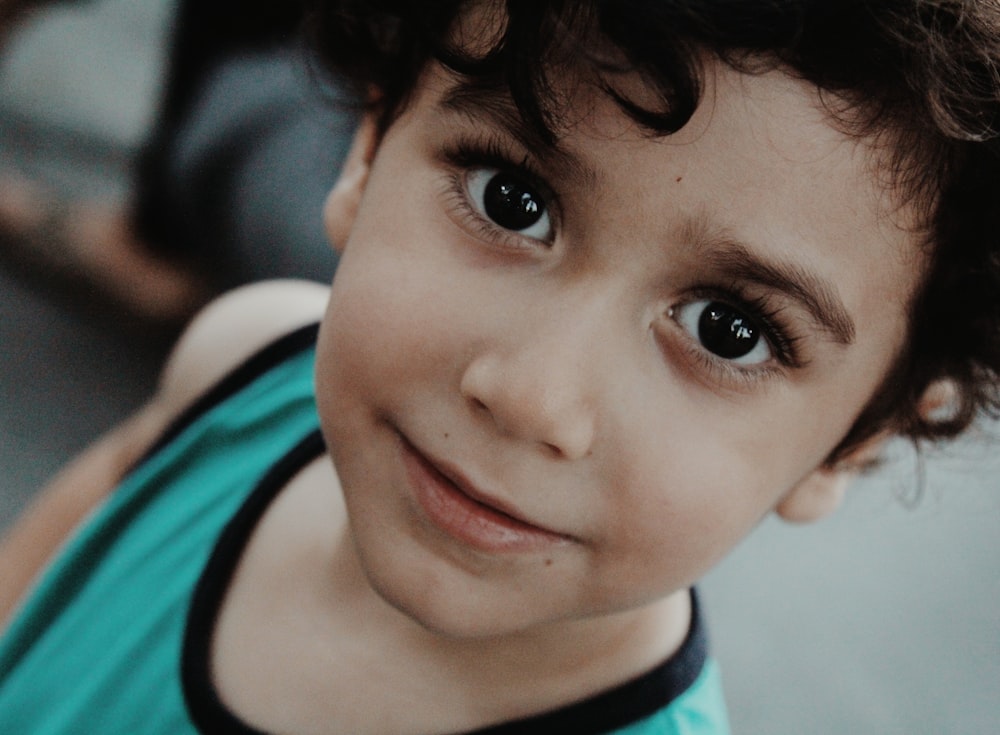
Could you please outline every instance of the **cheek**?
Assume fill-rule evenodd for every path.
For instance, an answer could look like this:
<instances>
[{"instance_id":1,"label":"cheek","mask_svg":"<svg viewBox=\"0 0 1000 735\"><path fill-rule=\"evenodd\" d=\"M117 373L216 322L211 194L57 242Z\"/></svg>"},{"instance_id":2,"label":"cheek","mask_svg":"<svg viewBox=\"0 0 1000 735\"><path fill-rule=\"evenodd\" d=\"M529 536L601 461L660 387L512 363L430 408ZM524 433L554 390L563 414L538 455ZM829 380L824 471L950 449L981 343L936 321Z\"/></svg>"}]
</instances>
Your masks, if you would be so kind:
<instances>
[{"instance_id":1,"label":"cheek","mask_svg":"<svg viewBox=\"0 0 1000 735\"><path fill-rule=\"evenodd\" d=\"M674 464L668 480L640 490L648 500L635 504L632 529L644 532L650 540L643 551L651 557L651 563L663 562L664 555L681 564L685 578L678 581L682 584L693 583L754 528L772 505L771 495L748 466L742 464L742 470L733 470L734 464L723 467L716 457L698 457L688 452L686 466L680 467Z\"/></svg>"},{"instance_id":2,"label":"cheek","mask_svg":"<svg viewBox=\"0 0 1000 735\"><path fill-rule=\"evenodd\" d=\"M618 427L617 435L624 439L613 448L615 472L604 477L605 486L615 489L607 494L601 517L609 521L598 541L614 561L603 578L612 585L627 581L651 593L691 585L748 535L785 495L822 460L839 439L839 433L826 425L810 426L814 412L782 406L773 413L755 410L712 409L707 401L683 394L656 403L630 406L628 426Z\"/></svg>"},{"instance_id":3,"label":"cheek","mask_svg":"<svg viewBox=\"0 0 1000 735\"><path fill-rule=\"evenodd\" d=\"M455 293L449 291L444 276L403 252L373 247L353 251L348 247L334 281L324 327L322 349L317 379L321 394L332 394L348 401L358 398L389 397L400 392L397 387L402 384L417 386L433 379L440 381L457 369L455 357L461 332L449 312L454 310Z\"/></svg>"},{"instance_id":4,"label":"cheek","mask_svg":"<svg viewBox=\"0 0 1000 735\"><path fill-rule=\"evenodd\" d=\"M718 438L717 431L692 437L693 422L674 413L679 422L671 437L660 434L660 441L645 443L638 439L618 448L615 478L606 477L604 486L612 490L603 495L604 506L599 514L604 523L593 543L601 552L593 557L605 561L600 573L593 574L599 595L626 595L633 605L693 584L757 525L781 492L773 489L774 478L764 476L758 464Z\"/></svg>"}]
</instances>

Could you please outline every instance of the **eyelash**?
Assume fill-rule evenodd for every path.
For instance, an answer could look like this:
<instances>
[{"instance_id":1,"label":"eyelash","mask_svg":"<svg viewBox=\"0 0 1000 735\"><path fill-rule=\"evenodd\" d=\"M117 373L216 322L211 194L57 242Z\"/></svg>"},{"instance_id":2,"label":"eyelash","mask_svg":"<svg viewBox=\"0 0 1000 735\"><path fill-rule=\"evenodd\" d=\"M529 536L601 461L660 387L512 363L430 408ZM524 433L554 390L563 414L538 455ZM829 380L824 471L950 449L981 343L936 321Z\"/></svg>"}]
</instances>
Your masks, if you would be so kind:
<instances>
[{"instance_id":1,"label":"eyelash","mask_svg":"<svg viewBox=\"0 0 1000 735\"><path fill-rule=\"evenodd\" d=\"M469 201L467 178L469 171L478 168L493 168L519 176L542 196L553 221L553 229L557 230L557 209L558 197L528 157L523 155L520 163L513 163L516 158L506 141L498 137L490 136L479 139L470 137L457 138L441 155L453 172L448 181L446 194L456 213L480 237L493 244L514 249L524 248L523 237L497 226L474 209ZM725 303L743 312L759 325L778 365L768 364L742 366L713 354L688 334L687 339L688 352L713 376L726 382L753 383L774 375L783 368L796 369L807 365L800 352L800 337L792 331L771 299L748 293L746 289L736 282L723 287L698 287L691 290L685 301L709 299Z\"/></svg>"},{"instance_id":2,"label":"eyelash","mask_svg":"<svg viewBox=\"0 0 1000 735\"><path fill-rule=\"evenodd\" d=\"M553 222L553 231L557 230L557 196L551 186L546 183L544 177L534 166L528 156L523 156L520 163L514 163L516 157L502 138L490 136L482 139L458 138L442 154L444 161L454 171L448 180L446 195L454 210L478 236L493 244L515 249L523 249L525 237L500 227L476 211L470 203L467 187L467 175L471 170L479 168L492 168L515 175L537 191L544 201L548 212Z\"/></svg>"},{"instance_id":3,"label":"eyelash","mask_svg":"<svg viewBox=\"0 0 1000 735\"><path fill-rule=\"evenodd\" d=\"M743 383L752 382L769 377L784 369L800 369L808 364L801 353L801 336L795 333L781 314L782 309L765 296L750 294L741 284L731 283L724 287L699 287L691 290L683 303L704 299L724 303L742 312L759 325L778 365L767 363L745 366L715 355L699 343L696 338L685 331L685 338L690 354L710 372L726 380Z\"/></svg>"}]
</instances>

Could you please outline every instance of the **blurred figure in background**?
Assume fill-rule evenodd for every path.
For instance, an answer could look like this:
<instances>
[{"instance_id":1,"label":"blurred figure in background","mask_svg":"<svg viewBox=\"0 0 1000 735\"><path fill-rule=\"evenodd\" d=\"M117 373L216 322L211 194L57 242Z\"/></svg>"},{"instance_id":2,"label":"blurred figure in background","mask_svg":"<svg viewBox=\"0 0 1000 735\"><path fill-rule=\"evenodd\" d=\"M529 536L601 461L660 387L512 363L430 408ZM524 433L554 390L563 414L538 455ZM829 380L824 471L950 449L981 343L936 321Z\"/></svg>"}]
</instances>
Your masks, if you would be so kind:
<instances>
[{"instance_id":1,"label":"blurred figure in background","mask_svg":"<svg viewBox=\"0 0 1000 735\"><path fill-rule=\"evenodd\" d=\"M10 246L24 250L36 261L87 282L124 311L141 319L169 323L181 322L212 294L242 283L270 277L304 277L328 281L337 262L321 228L320 207L338 175L354 121L348 105L337 104L334 91L323 87L310 68L301 41L302 0L181 0L173 24L168 69L155 123L135 166L132 201L125 207L94 201L65 202L35 183L7 174L0 179L0 230ZM8 31L13 20L33 6L44 5L36 0L0 0L0 32Z\"/></svg>"},{"instance_id":2,"label":"blurred figure in background","mask_svg":"<svg viewBox=\"0 0 1000 735\"><path fill-rule=\"evenodd\" d=\"M37 5L44 4L45 0L0 0L0 44L12 25L16 22L29 10Z\"/></svg>"}]
</instances>

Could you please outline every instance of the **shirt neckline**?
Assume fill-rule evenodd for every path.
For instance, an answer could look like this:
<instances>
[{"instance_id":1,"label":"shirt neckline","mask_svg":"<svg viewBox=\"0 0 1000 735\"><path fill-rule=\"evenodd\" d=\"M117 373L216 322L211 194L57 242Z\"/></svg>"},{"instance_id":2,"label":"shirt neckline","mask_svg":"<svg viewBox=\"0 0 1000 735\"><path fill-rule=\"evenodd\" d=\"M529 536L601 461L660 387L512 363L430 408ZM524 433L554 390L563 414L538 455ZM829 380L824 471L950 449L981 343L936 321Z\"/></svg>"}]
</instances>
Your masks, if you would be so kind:
<instances>
[{"instance_id":1,"label":"shirt neckline","mask_svg":"<svg viewBox=\"0 0 1000 735\"><path fill-rule=\"evenodd\" d=\"M321 432L313 430L282 457L261 480L223 530L197 583L189 610L181 656L182 687L189 714L198 730L205 735L271 735L245 723L222 702L211 676L210 657L212 636L223 601L238 564L253 532L270 504L298 471L326 450ZM542 714L481 729L464 735L550 735L555 731L577 735L600 735L635 723L666 707L691 687L701 673L707 659L707 639L696 593L693 589L691 625L682 646L668 659L647 673L598 695Z\"/></svg>"}]
</instances>

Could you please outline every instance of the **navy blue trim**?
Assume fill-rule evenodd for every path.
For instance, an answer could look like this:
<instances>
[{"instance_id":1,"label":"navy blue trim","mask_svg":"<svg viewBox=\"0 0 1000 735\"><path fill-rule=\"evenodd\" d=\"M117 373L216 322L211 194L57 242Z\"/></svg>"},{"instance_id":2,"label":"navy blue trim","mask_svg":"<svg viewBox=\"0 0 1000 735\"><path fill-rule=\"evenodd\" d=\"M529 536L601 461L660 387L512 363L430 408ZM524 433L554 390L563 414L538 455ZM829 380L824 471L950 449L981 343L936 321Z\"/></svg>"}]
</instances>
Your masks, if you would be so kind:
<instances>
[{"instance_id":1,"label":"navy blue trim","mask_svg":"<svg viewBox=\"0 0 1000 735\"><path fill-rule=\"evenodd\" d=\"M267 735L250 727L235 717L221 701L212 680L210 662L211 642L217 617L236 568L251 535L272 501L299 470L326 450L321 433L318 429L309 434L272 467L224 529L194 591L183 642L181 666L182 688L189 713L196 727L206 735Z\"/></svg>"},{"instance_id":2,"label":"navy blue trim","mask_svg":"<svg viewBox=\"0 0 1000 735\"><path fill-rule=\"evenodd\" d=\"M192 720L204 735L269 735L242 722L222 703L212 680L210 663L211 641L220 608L245 547L268 506L298 471L326 449L319 430L309 435L280 460L262 480L224 530L197 585L187 623L182 658L182 686ZM667 706L691 687L703 670L707 657L707 638L697 596L692 590L692 622L685 641L673 656L650 672L611 690L578 703L536 716L478 730L469 735L551 735L556 734L601 735L637 722Z\"/></svg>"},{"instance_id":3,"label":"navy blue trim","mask_svg":"<svg viewBox=\"0 0 1000 735\"><path fill-rule=\"evenodd\" d=\"M265 346L231 371L203 394L170 423L163 433L134 466L133 470L161 450L200 417L225 400L240 391L260 376L283 361L315 344L318 335L319 323L313 323L290 332Z\"/></svg>"},{"instance_id":4,"label":"navy blue trim","mask_svg":"<svg viewBox=\"0 0 1000 735\"><path fill-rule=\"evenodd\" d=\"M692 590L692 619L688 634L679 651L650 672L620 686L581 702L533 717L478 730L469 735L550 735L555 732L576 735L601 735L634 724L666 707L690 688L701 674L707 659L707 636L696 592Z\"/></svg>"}]
</instances>

